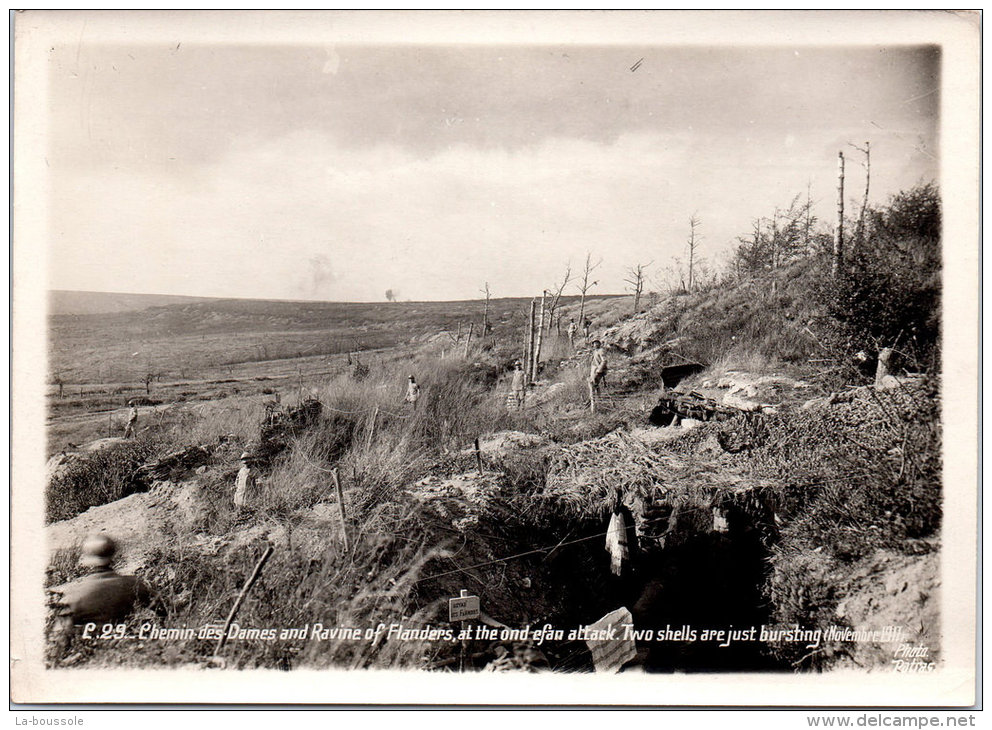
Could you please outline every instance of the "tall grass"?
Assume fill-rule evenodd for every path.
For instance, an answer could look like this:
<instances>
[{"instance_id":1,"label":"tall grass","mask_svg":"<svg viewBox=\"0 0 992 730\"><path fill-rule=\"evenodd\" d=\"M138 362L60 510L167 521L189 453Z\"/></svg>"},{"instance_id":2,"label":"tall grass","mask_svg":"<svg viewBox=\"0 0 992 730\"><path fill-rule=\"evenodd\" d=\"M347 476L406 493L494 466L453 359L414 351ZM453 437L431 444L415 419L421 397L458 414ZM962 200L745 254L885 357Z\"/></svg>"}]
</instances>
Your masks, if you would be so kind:
<instances>
[{"instance_id":1,"label":"tall grass","mask_svg":"<svg viewBox=\"0 0 992 730\"><path fill-rule=\"evenodd\" d=\"M69 519L93 506L100 505L120 499L140 490L141 486L132 480L135 471L153 452L153 446L145 440L133 440L121 443L93 453L73 455L68 463L59 468L46 485L46 521L51 522Z\"/></svg>"}]
</instances>

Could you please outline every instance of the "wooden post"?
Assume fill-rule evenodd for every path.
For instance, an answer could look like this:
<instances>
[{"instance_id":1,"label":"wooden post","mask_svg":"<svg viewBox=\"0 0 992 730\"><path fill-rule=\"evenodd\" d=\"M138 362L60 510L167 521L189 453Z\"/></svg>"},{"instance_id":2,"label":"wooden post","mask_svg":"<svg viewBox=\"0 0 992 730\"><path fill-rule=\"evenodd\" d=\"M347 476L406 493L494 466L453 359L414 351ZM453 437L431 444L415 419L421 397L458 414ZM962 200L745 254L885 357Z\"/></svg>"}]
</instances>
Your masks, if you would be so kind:
<instances>
[{"instance_id":1,"label":"wooden post","mask_svg":"<svg viewBox=\"0 0 992 730\"><path fill-rule=\"evenodd\" d=\"M465 659L467 651L467 643L466 638L461 638L460 670L464 672L465 668ZM464 633L467 626L467 621L464 620L460 622L462 637L464 637ZM459 598L465 598L469 595L467 589L461 589Z\"/></svg>"},{"instance_id":2,"label":"wooden post","mask_svg":"<svg viewBox=\"0 0 992 730\"><path fill-rule=\"evenodd\" d=\"M839 275L843 260L844 196L844 158L843 151L838 152L838 176L837 221L835 231L833 256L832 265L832 274L835 278Z\"/></svg>"},{"instance_id":3,"label":"wooden post","mask_svg":"<svg viewBox=\"0 0 992 730\"><path fill-rule=\"evenodd\" d=\"M532 369L535 338L535 320L536 302L532 299L530 307L527 347L524 368L525 379L528 383L532 381Z\"/></svg>"},{"instance_id":4,"label":"wooden post","mask_svg":"<svg viewBox=\"0 0 992 730\"><path fill-rule=\"evenodd\" d=\"M335 486L338 502L340 523L345 553L350 552L350 548L347 530L346 517L346 511L343 493L338 473L338 469L335 467L332 472L332 476Z\"/></svg>"},{"instance_id":5,"label":"wooden post","mask_svg":"<svg viewBox=\"0 0 992 730\"><path fill-rule=\"evenodd\" d=\"M264 566L274 550L274 546L270 543L257 563L251 575L242 588L227 618L221 635L215 648L214 656L217 656L227 641L227 634L230 627L245 598L259 577Z\"/></svg>"},{"instance_id":6,"label":"wooden post","mask_svg":"<svg viewBox=\"0 0 992 730\"><path fill-rule=\"evenodd\" d=\"M472 339L474 328L474 323L470 323L470 325L467 336L464 349L464 356L466 359L469 355L470 345Z\"/></svg>"},{"instance_id":7,"label":"wooden post","mask_svg":"<svg viewBox=\"0 0 992 730\"><path fill-rule=\"evenodd\" d=\"M892 348L885 347L879 353L878 357L874 387L878 389L884 388L885 379L889 374L889 369L891 357L893 353Z\"/></svg>"},{"instance_id":8,"label":"wooden post","mask_svg":"<svg viewBox=\"0 0 992 730\"><path fill-rule=\"evenodd\" d=\"M539 366L542 346L543 344L543 337L545 322L545 311L547 290L543 290L542 295L539 323L537 333L537 341L534 354L533 372L535 380L539 372Z\"/></svg>"},{"instance_id":9,"label":"wooden post","mask_svg":"<svg viewBox=\"0 0 992 730\"><path fill-rule=\"evenodd\" d=\"M480 477L484 476L483 475L483 467L481 455L480 444L479 439L477 436L474 441L475 456L476 456L478 472Z\"/></svg>"},{"instance_id":10,"label":"wooden post","mask_svg":"<svg viewBox=\"0 0 992 730\"><path fill-rule=\"evenodd\" d=\"M377 404L373 410L371 416L369 429L366 440L366 448L367 450L371 448L379 408Z\"/></svg>"}]
</instances>

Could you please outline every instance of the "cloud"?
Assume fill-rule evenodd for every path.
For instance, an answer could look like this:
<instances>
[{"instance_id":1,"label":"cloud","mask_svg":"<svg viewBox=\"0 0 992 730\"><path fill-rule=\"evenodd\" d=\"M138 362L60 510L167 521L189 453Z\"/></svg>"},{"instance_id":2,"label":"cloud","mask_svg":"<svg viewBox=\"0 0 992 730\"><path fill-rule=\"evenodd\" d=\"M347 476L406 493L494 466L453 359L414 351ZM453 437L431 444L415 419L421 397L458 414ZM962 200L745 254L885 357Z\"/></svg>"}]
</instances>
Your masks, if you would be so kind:
<instances>
[{"instance_id":1,"label":"cloud","mask_svg":"<svg viewBox=\"0 0 992 730\"><path fill-rule=\"evenodd\" d=\"M750 220L785 205L812 180L818 213L827 221L831 214L837 145L863 137L862 129L853 128L828 137L801 129L791 130L791 146L780 131L750 130L744 138L709 134L627 133L608 143L565 137L514 150L453 145L430 155L392 144L360 148L339 145L333 136L302 130L263 140L240 140L220 159L208 165L77 173L60 178L56 193L54 284L61 288L100 288L231 296L380 300L388 287L414 299L472 298L486 279L501 296L524 296L539 292L590 251L605 259L599 291L622 291L623 268L637 262L663 262L682 254L689 216L697 212L707 228L703 254L712 259L750 229ZM933 161L895 147L897 137L873 141L873 198L882 199L932 170ZM859 172L850 170L852 197L860 194Z\"/></svg>"}]
</instances>

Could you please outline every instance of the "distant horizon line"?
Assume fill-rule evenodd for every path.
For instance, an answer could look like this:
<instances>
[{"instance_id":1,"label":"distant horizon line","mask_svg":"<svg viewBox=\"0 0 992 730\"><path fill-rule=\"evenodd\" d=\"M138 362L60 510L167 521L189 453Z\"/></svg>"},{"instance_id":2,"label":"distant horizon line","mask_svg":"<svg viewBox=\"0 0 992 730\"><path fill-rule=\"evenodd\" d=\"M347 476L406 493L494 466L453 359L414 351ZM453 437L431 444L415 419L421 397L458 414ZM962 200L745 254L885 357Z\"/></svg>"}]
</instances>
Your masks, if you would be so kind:
<instances>
[{"instance_id":1,"label":"distant horizon line","mask_svg":"<svg viewBox=\"0 0 992 730\"><path fill-rule=\"evenodd\" d=\"M299 303L324 304L383 304L450 303L480 301L485 301L485 297L466 299L415 299L393 300L380 299L361 301L356 300L300 299L260 297L248 297L159 293L61 289L46 289L47 293L91 294L111 296L162 297L181 299L197 299ZM634 296L629 293L587 293L585 298ZM491 297L490 301L521 299L541 299L537 295L530 296L513 296ZM582 294L561 294L562 298L579 298Z\"/></svg>"}]
</instances>

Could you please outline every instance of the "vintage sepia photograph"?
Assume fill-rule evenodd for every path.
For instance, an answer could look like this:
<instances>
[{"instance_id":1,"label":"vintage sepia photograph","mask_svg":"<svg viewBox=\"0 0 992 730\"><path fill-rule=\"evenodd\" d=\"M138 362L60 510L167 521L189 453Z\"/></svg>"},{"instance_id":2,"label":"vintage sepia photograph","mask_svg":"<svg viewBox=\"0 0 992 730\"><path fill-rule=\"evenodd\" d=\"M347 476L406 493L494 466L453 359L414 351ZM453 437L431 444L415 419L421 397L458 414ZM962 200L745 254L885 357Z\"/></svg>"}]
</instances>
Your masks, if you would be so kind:
<instances>
[{"instance_id":1,"label":"vintage sepia photograph","mask_svg":"<svg viewBox=\"0 0 992 730\"><path fill-rule=\"evenodd\" d=\"M12 697L15 702L429 702L690 705L972 705L975 701L978 457L979 17L966 11L633 12L29 11L13 14L12 411Z\"/></svg>"}]
</instances>

